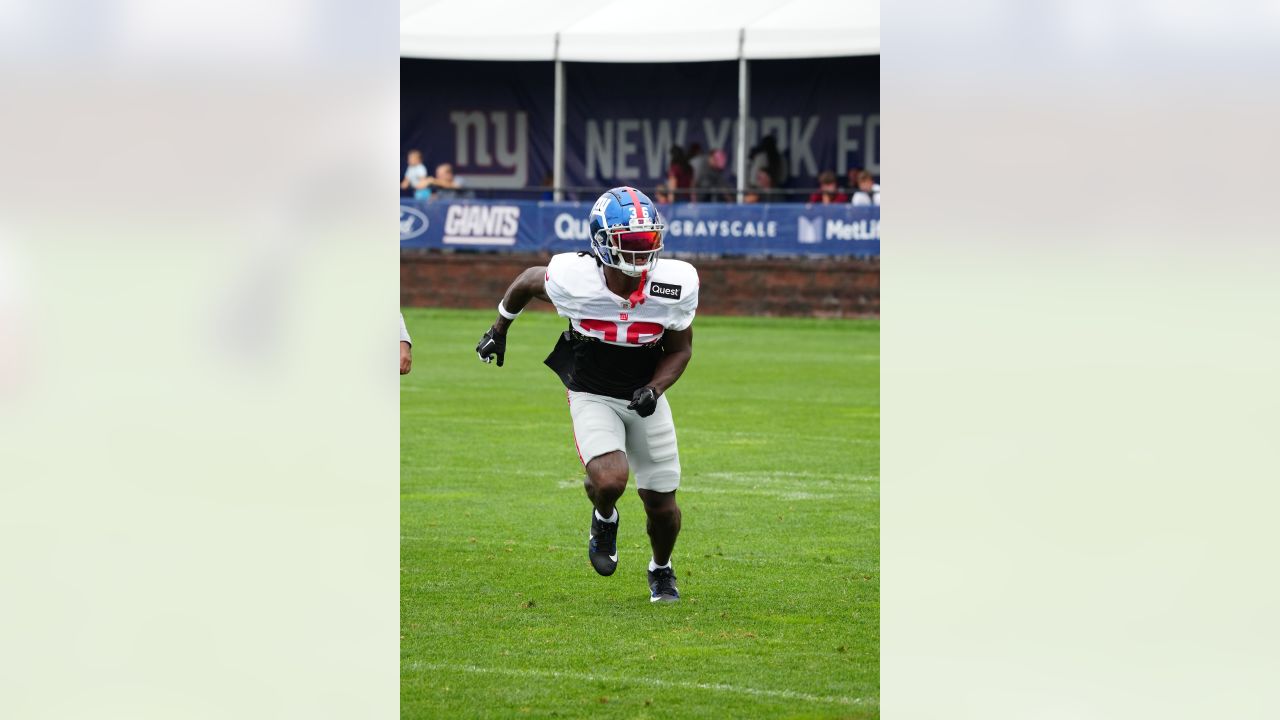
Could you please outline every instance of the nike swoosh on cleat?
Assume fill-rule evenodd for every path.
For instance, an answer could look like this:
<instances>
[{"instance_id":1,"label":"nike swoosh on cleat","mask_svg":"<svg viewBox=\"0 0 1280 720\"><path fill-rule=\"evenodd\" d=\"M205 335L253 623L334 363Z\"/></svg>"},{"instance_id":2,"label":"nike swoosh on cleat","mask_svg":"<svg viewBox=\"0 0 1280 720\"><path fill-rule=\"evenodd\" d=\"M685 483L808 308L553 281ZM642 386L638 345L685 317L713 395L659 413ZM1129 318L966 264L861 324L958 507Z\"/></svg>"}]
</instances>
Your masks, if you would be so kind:
<instances>
[{"instance_id":1,"label":"nike swoosh on cleat","mask_svg":"<svg viewBox=\"0 0 1280 720\"><path fill-rule=\"evenodd\" d=\"M611 561L616 563L618 558L618 555L614 554L616 555L613 555L609 556Z\"/></svg>"}]
</instances>

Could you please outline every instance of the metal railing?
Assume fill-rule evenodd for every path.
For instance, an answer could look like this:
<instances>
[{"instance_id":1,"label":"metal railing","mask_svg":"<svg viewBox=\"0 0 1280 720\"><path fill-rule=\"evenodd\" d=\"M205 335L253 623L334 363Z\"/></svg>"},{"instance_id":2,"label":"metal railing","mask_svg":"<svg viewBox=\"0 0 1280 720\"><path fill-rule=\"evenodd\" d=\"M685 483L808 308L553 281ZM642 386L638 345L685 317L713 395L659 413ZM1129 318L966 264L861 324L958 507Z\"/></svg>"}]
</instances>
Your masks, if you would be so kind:
<instances>
[{"instance_id":1,"label":"metal railing","mask_svg":"<svg viewBox=\"0 0 1280 720\"><path fill-rule=\"evenodd\" d=\"M438 197L462 199L487 199L553 200L556 187L540 187L510 188L463 188L439 193ZM675 203L710 203L737 204L741 202L734 188L722 188L714 191L698 190L678 190L673 193ZM820 187L803 188L761 189L746 189L745 196L756 195L756 202L807 202L813 193L822 192ZM600 186L566 186L559 188L565 201L594 202L603 191ZM656 189L641 187L652 198L658 202ZM842 188L838 191L850 196L856 191ZM402 191L401 198L413 198Z\"/></svg>"}]
</instances>

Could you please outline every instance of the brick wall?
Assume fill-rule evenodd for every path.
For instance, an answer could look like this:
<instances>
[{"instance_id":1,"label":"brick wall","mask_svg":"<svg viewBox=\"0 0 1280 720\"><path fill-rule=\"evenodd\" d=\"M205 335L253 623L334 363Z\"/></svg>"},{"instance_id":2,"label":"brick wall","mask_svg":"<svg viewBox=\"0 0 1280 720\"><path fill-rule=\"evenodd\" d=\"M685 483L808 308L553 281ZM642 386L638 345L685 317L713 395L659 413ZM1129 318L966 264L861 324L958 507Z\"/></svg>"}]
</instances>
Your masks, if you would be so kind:
<instances>
[{"instance_id":1,"label":"brick wall","mask_svg":"<svg viewBox=\"0 0 1280 720\"><path fill-rule=\"evenodd\" d=\"M705 314L846 317L879 315L879 258L777 259L720 258L691 260L699 272L701 287L699 311ZM547 264L550 254L464 253L406 250L401 253L401 304L409 307L494 308L515 276L529 266ZM549 307L542 303L534 303L533 308Z\"/></svg>"}]
</instances>

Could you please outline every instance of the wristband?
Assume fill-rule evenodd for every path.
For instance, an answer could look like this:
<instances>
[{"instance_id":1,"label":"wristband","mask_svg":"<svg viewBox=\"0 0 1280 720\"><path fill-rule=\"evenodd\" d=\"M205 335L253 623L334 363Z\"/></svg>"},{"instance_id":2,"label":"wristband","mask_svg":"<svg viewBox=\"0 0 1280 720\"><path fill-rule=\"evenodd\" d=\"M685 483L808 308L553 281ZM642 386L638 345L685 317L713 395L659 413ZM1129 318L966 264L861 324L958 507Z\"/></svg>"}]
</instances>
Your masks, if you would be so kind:
<instances>
[{"instance_id":1,"label":"wristband","mask_svg":"<svg viewBox=\"0 0 1280 720\"><path fill-rule=\"evenodd\" d=\"M502 301L500 301L497 309L499 314L504 318L510 321L514 321L523 310L514 314L507 311L503 305Z\"/></svg>"}]
</instances>

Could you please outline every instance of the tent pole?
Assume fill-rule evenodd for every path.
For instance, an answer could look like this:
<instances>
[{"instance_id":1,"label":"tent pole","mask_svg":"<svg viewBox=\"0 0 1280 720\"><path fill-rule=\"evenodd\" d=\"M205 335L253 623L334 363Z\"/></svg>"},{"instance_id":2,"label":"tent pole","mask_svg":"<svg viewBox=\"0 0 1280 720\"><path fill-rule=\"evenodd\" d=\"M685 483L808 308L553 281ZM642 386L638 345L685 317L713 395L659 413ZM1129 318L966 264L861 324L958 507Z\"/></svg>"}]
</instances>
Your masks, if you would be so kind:
<instances>
[{"instance_id":1,"label":"tent pole","mask_svg":"<svg viewBox=\"0 0 1280 720\"><path fill-rule=\"evenodd\" d=\"M557 202L563 201L564 171L565 113L564 66L559 57L560 33L555 34L554 125L553 152L553 199Z\"/></svg>"},{"instance_id":2,"label":"tent pole","mask_svg":"<svg viewBox=\"0 0 1280 720\"><path fill-rule=\"evenodd\" d=\"M747 156L747 127L749 112L749 84L748 65L744 54L745 34L745 27L739 32L739 98L739 116L736 153L737 177L737 202L742 204L746 188Z\"/></svg>"}]
</instances>

